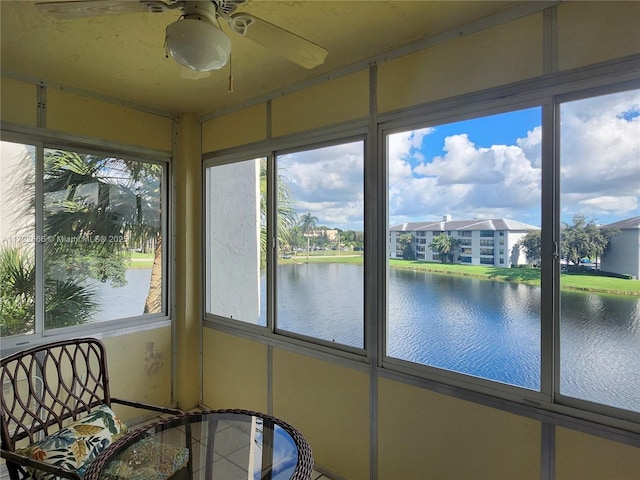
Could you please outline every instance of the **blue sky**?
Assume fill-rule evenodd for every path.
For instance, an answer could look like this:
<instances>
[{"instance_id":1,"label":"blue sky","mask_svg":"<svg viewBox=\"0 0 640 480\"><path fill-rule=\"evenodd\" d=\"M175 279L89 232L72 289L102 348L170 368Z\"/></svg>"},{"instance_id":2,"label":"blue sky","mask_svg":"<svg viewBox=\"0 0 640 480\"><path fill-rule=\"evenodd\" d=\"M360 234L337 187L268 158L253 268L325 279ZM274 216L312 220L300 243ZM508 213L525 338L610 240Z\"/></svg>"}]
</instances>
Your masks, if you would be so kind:
<instances>
[{"instance_id":1,"label":"blue sky","mask_svg":"<svg viewBox=\"0 0 640 480\"><path fill-rule=\"evenodd\" d=\"M389 173L389 225L412 221L440 220L444 214L450 214L454 219L507 218L539 226L541 197L541 108L523 110L393 134L389 136L387 153ZM562 220L570 223L573 214L581 214L601 225L640 215L640 91L636 90L562 104L561 111L561 204ZM318 224L345 229L363 230L362 142L282 156L279 165L289 180L296 199L299 214L310 213L319 219Z\"/></svg>"}]
</instances>

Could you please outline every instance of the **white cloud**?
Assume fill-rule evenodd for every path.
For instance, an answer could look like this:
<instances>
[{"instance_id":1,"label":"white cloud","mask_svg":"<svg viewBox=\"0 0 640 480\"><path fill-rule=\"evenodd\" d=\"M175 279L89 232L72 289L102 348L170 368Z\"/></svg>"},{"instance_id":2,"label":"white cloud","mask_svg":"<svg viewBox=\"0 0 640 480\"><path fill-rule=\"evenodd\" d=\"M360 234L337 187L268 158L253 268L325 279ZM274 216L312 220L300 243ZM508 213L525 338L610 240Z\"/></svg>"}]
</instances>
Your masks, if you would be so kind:
<instances>
[{"instance_id":1,"label":"white cloud","mask_svg":"<svg viewBox=\"0 0 640 480\"><path fill-rule=\"evenodd\" d=\"M531 125L526 135L507 143L478 147L471 135L463 131L446 137L442 145L434 145L444 153L430 158L425 157L427 141L433 143L435 127L393 134L388 137L389 209L391 225L406 221L435 220L447 212L457 219L472 218L505 217L539 225L541 197L541 153L542 131L540 125ZM562 212L569 220L576 212L604 223L638 215L640 187L640 96L637 91L564 104L562 108L561 170ZM281 171L289 180L301 213L310 212L319 219L319 223L342 228L361 229L363 220L363 143L353 143L286 155L280 158Z\"/></svg>"},{"instance_id":2,"label":"white cloud","mask_svg":"<svg viewBox=\"0 0 640 480\"><path fill-rule=\"evenodd\" d=\"M432 220L450 212L454 218L506 217L534 224L540 223L541 184L541 153L542 131L541 126L533 126L524 138L516 138L511 145L495 145L478 148L466 132L445 137L442 156L420 159L416 152L415 138L425 140L425 135L411 137L410 132L391 136L389 152L391 224L407 221ZM562 212L570 219L576 212L604 223L638 215L640 190L640 94L636 91L568 103L562 106L561 149L561 172Z\"/></svg>"},{"instance_id":3,"label":"white cloud","mask_svg":"<svg viewBox=\"0 0 640 480\"><path fill-rule=\"evenodd\" d=\"M405 160L407 153L396 149L396 157L390 156L390 165L401 164L403 168L395 168L396 173L401 172L403 176L390 177L390 216L392 225L406 221L436 220L446 213L451 213L455 219L498 217L514 218L539 224L540 186L540 170L534 163L539 163L540 137L539 130L533 129L526 138L517 140L515 145L495 145L485 148L477 148L466 133L456 134L445 138L443 150L446 154L419 163L409 174L409 163ZM518 210L532 210L526 216ZM406 145L408 142L397 142L397 145Z\"/></svg>"},{"instance_id":4,"label":"white cloud","mask_svg":"<svg viewBox=\"0 0 640 480\"><path fill-rule=\"evenodd\" d=\"M636 91L571 102L563 105L561 111L562 130L561 145L563 203L574 199L568 194L579 194L574 198L580 198L575 207L585 209L581 213L587 216L609 212L624 217L638 214L638 197L640 193L640 113L640 94ZM635 202L629 202L627 198L635 198ZM618 203L609 199L619 198Z\"/></svg>"},{"instance_id":5,"label":"white cloud","mask_svg":"<svg viewBox=\"0 0 640 480\"><path fill-rule=\"evenodd\" d=\"M318 218L318 224L346 229L363 229L364 208L363 203L364 180L363 175L364 155L362 142L355 142L285 155L278 158L279 173L288 182L296 202L296 208L299 215L309 213Z\"/></svg>"}]
</instances>

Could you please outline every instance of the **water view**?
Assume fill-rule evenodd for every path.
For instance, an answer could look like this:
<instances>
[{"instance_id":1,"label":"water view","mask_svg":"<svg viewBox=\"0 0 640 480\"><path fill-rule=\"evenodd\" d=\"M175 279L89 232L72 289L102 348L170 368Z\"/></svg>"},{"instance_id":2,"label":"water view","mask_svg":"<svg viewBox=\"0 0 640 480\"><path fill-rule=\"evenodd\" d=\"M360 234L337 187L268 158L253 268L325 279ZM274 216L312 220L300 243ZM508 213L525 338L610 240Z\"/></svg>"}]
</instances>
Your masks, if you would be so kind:
<instances>
[{"instance_id":1,"label":"water view","mask_svg":"<svg viewBox=\"0 0 640 480\"><path fill-rule=\"evenodd\" d=\"M394 269L389 270L389 299L388 352L389 356L536 390L540 389L540 289L522 284L491 281ZM640 412L640 298L634 297L563 291L561 307L561 394ZM362 349L364 343L363 324L362 266L340 263L283 265L278 266L278 326L282 329ZM99 284L101 305L100 320L139 315L142 311L145 296L138 293L148 289L150 274L149 269L131 269L127 271L128 286L112 289L109 284ZM263 303L261 311L265 312L265 286L263 278L261 296ZM265 325L266 321L263 316L257 323Z\"/></svg>"},{"instance_id":2,"label":"water view","mask_svg":"<svg viewBox=\"0 0 640 480\"><path fill-rule=\"evenodd\" d=\"M389 292L388 351L389 356L536 390L540 389L540 288L526 285L391 269L389 273ZM640 298L634 297L563 291L561 309L561 394L640 412ZM363 347L362 266L335 263L279 265L278 323L282 329L358 347ZM345 309L344 296L351 300Z\"/></svg>"},{"instance_id":3,"label":"water view","mask_svg":"<svg viewBox=\"0 0 640 480\"><path fill-rule=\"evenodd\" d=\"M130 268L125 271L125 276L127 283L125 286L114 288L110 282L100 282L92 281L88 282L94 292L94 297L98 304L98 311L95 318L99 321L103 321L142 315L151 279L151 268Z\"/></svg>"}]
</instances>

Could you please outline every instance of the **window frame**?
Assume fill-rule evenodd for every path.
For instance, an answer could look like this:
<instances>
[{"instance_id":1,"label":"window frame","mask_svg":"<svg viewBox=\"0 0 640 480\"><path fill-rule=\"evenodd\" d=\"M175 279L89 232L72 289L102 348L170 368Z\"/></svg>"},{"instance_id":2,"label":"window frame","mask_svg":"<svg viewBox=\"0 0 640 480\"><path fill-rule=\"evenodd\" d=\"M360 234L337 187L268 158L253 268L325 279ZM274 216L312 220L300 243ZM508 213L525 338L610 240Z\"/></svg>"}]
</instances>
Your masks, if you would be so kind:
<instances>
[{"instance_id":1,"label":"window frame","mask_svg":"<svg viewBox=\"0 0 640 480\"><path fill-rule=\"evenodd\" d=\"M238 147L203 155L203 209L206 218L206 186L204 182L208 168L226 164L246 161L255 158L267 158L267 242L269 246L267 253L267 298L266 325L262 326L239 320L223 317L203 310L203 324L248 338L265 340L295 351L315 354L323 358L333 358L337 357L362 363L366 359L367 331L367 322L363 320L363 348L340 344L307 335L278 328L275 316L277 309L277 300L275 274L277 267L277 235L275 234L277 209L277 199L274 193L277 186L277 157L279 156L362 141L363 149L363 189L366 189L367 155L367 137L365 131L361 126L356 125L352 127L323 129L316 132L310 142L307 136L294 135L285 139L270 140L248 148ZM366 219L368 208L365 203L365 236L364 263L366 268L367 258L372 254L367 254L367 234ZM208 258L206 238L203 239L203 255ZM365 294L367 278L364 274L363 297ZM207 285L203 283L203 294L206 295ZM367 307L365 296L364 304L365 312ZM203 230L208 230L205 224ZM205 271L202 278L206 278Z\"/></svg>"},{"instance_id":2,"label":"window frame","mask_svg":"<svg viewBox=\"0 0 640 480\"><path fill-rule=\"evenodd\" d=\"M363 352L350 352L335 344L327 345L313 339L275 331L272 326L260 327L204 314L204 326L262 343L368 372L374 378L387 378L555 424L568 425L627 441L630 434L640 433L640 414L572 398L563 398L553 386L558 377L552 360L557 353L553 339L559 332L557 302L541 305L541 365L540 392L396 359L386 356L386 296L390 238L387 209L388 198L386 144L387 134L541 106L542 140L541 217L543 233L542 269L547 280L541 287L547 298L557 297L556 289L560 271L559 262L553 258L555 246L559 240L559 189L555 179L559 178L558 123L557 113L559 102L638 88L634 59L629 57L562 72L549 73L539 77L388 112L377 112L375 100L372 104L369 117L331 127L297 133L203 154L203 166L219 161L245 160L250 157L267 156L289 149L298 150L343 138L348 130L365 137L365 269L365 347ZM375 66L370 66L371 95L375 97Z\"/></svg>"},{"instance_id":3,"label":"window frame","mask_svg":"<svg viewBox=\"0 0 640 480\"><path fill-rule=\"evenodd\" d=\"M523 404L540 406L550 411L577 415L587 419L610 424L621 425L627 422L640 423L640 412L635 412L560 394L560 356L559 325L559 300L560 258L554 255L555 247L560 241L560 157L559 152L560 132L559 111L562 103L609 94L627 91L640 88L636 81L607 81L601 86L582 88L579 81L572 90L555 95L552 88L545 88L522 95L528 98L522 102L517 95L507 101L500 99L488 102L492 105L482 110L473 104L455 101L447 108L440 111L426 113L423 107L415 108L415 114L405 114L402 119L391 115L389 121L381 121L380 136L386 165L387 138L392 134L430 127L533 107L540 107L542 128L541 205L542 241L544 250L541 271L542 284L541 319L541 342L540 391L534 391L512 385L398 359L387 355L387 325L380 343L384 349L382 356L382 367L390 371L434 381L517 402ZM384 218L388 221L388 201L384 201ZM379 179L384 190L388 190L387 178ZM387 323L386 303L385 313L381 321ZM385 251L386 260L392 252ZM484 100L477 105L486 104Z\"/></svg>"},{"instance_id":4,"label":"window frame","mask_svg":"<svg viewBox=\"0 0 640 480\"><path fill-rule=\"evenodd\" d=\"M44 329L44 244L40 241L35 243L36 293L35 327L33 333L2 337L2 355L31 346L47 342L89 335L100 337L106 337L113 333L132 333L171 324L172 290L169 279L172 268L171 262L173 246L170 233L172 226L172 199L171 154L162 151L57 132L50 132L42 129L8 125L2 125L1 141L24 144L35 147L36 153L35 178L35 236L42 236L44 227L44 153L46 149L57 149L82 154L105 156L115 156L127 160L163 165L161 197L161 232L163 244L162 261L162 312L101 321L72 326L49 329Z\"/></svg>"}]
</instances>

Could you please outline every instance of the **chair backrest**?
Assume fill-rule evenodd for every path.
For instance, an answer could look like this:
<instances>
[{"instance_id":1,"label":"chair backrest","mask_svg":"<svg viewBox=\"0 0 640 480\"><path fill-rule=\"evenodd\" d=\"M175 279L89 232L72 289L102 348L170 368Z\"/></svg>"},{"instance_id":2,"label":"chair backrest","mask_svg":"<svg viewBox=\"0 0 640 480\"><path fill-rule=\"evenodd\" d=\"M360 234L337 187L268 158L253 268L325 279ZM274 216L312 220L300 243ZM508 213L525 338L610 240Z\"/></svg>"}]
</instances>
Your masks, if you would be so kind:
<instances>
[{"instance_id":1,"label":"chair backrest","mask_svg":"<svg viewBox=\"0 0 640 480\"><path fill-rule=\"evenodd\" d=\"M62 428L68 419L76 420L84 413L104 404L111 406L105 348L98 339L84 338L56 342L38 346L8 356L0 360L0 381L2 385L2 393L0 397L1 415L1 437L3 449L14 451L18 442L26 438L32 443L42 435L47 436Z\"/></svg>"}]
</instances>

